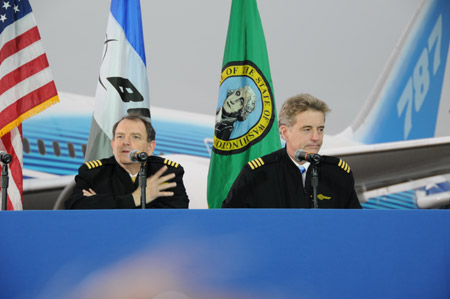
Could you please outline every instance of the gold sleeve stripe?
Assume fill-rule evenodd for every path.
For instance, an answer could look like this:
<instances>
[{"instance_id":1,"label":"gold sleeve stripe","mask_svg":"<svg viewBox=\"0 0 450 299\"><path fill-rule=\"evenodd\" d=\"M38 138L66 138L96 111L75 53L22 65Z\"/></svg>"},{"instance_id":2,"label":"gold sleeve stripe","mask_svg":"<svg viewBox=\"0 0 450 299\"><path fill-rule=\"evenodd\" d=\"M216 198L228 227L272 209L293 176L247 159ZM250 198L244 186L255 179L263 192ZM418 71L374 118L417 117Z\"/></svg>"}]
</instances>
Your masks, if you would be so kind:
<instances>
[{"instance_id":1,"label":"gold sleeve stripe","mask_svg":"<svg viewBox=\"0 0 450 299\"><path fill-rule=\"evenodd\" d=\"M256 159L252 161L258 166L256 167L259 167L261 166L261 164L258 159Z\"/></svg>"},{"instance_id":2,"label":"gold sleeve stripe","mask_svg":"<svg viewBox=\"0 0 450 299\"><path fill-rule=\"evenodd\" d=\"M260 161L261 165L264 165L264 163L262 159L260 158L257 159Z\"/></svg>"},{"instance_id":3,"label":"gold sleeve stripe","mask_svg":"<svg viewBox=\"0 0 450 299\"><path fill-rule=\"evenodd\" d=\"M100 160L97 160L93 161L89 161L84 163L87 165L88 169L92 169L97 167L102 166L102 164Z\"/></svg>"},{"instance_id":4,"label":"gold sleeve stripe","mask_svg":"<svg viewBox=\"0 0 450 299\"><path fill-rule=\"evenodd\" d=\"M177 163L173 161L166 159L165 159L163 163L176 168L179 166L179 163Z\"/></svg>"},{"instance_id":5,"label":"gold sleeve stripe","mask_svg":"<svg viewBox=\"0 0 450 299\"><path fill-rule=\"evenodd\" d=\"M263 165L264 165L264 163L262 159L260 158L256 158L258 159L255 159L249 162L248 163L252 170L253 170Z\"/></svg>"},{"instance_id":6,"label":"gold sleeve stripe","mask_svg":"<svg viewBox=\"0 0 450 299\"><path fill-rule=\"evenodd\" d=\"M350 172L350 167L345 161L341 160L340 159L338 166L342 168L342 169L348 173Z\"/></svg>"}]
</instances>

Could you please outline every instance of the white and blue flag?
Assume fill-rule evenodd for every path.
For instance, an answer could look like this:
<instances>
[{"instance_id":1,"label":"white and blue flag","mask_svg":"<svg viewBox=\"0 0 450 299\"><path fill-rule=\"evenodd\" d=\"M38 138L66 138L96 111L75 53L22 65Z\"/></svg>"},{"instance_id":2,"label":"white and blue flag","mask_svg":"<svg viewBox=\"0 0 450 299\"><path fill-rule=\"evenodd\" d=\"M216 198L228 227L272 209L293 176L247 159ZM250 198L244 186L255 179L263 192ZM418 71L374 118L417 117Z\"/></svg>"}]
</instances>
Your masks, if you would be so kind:
<instances>
[{"instance_id":1,"label":"white and blue flag","mask_svg":"<svg viewBox=\"0 0 450 299\"><path fill-rule=\"evenodd\" d=\"M150 108L149 93L141 14L140 0L112 0L109 18L106 33L100 73L96 93L95 105L85 160L93 160L111 156L112 152L110 141L112 137L112 128L115 122L131 111L150 117Z\"/></svg>"}]
</instances>

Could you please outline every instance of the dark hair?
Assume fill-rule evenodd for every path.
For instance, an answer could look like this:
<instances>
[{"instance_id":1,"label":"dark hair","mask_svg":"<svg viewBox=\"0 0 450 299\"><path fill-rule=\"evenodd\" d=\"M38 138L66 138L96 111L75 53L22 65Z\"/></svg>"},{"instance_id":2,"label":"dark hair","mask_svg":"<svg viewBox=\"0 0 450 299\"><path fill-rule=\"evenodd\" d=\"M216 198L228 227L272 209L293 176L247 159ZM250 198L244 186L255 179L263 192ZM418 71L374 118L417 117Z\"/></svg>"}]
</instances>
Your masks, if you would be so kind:
<instances>
[{"instance_id":1,"label":"dark hair","mask_svg":"<svg viewBox=\"0 0 450 299\"><path fill-rule=\"evenodd\" d=\"M151 123L151 122L150 118L142 116L143 115L137 114L128 114L115 123L112 130L113 134L113 139L115 136L115 134L118 124L125 119L135 121L142 121L144 124L146 129L148 142L155 140L156 133Z\"/></svg>"}]
</instances>

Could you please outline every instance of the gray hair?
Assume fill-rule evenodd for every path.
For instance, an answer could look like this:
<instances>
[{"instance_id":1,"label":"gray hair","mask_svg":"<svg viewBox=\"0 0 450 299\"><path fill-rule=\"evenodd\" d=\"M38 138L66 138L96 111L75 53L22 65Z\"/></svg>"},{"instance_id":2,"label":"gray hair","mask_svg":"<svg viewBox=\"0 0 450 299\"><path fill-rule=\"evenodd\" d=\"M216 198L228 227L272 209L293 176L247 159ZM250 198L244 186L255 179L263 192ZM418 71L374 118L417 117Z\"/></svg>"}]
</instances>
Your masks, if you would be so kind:
<instances>
[{"instance_id":1,"label":"gray hair","mask_svg":"<svg viewBox=\"0 0 450 299\"><path fill-rule=\"evenodd\" d=\"M290 127L295 124L295 116L299 113L309 110L318 111L323 112L324 116L331 110L326 103L313 96L309 94L300 94L295 96L288 98L282 106L279 116L278 124L279 128L283 125Z\"/></svg>"}]
</instances>

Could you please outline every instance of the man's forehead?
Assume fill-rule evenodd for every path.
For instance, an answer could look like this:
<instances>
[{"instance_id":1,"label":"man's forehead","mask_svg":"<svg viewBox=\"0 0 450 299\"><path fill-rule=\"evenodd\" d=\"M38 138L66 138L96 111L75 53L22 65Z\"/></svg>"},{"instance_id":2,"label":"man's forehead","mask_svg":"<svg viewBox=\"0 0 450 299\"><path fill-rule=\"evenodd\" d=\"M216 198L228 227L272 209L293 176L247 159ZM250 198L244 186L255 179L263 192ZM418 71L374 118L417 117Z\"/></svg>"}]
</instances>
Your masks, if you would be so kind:
<instances>
[{"instance_id":1,"label":"man's forehead","mask_svg":"<svg viewBox=\"0 0 450 299\"><path fill-rule=\"evenodd\" d=\"M295 122L307 123L312 122L316 123L319 122L323 124L325 121L325 116L323 112L321 111L309 110L308 110L297 113L294 118Z\"/></svg>"},{"instance_id":2,"label":"man's forehead","mask_svg":"<svg viewBox=\"0 0 450 299\"><path fill-rule=\"evenodd\" d=\"M133 120L123 119L118 125L116 129L116 134L120 133L122 134L126 133L131 134L142 134L146 132L146 130L145 126L142 121L137 120Z\"/></svg>"}]
</instances>

